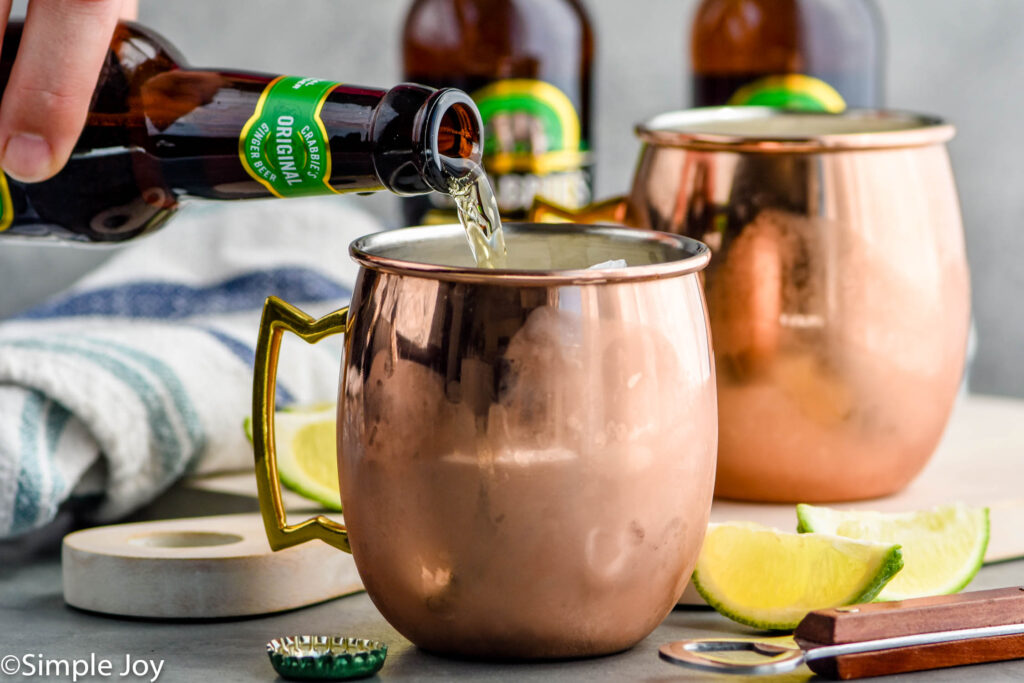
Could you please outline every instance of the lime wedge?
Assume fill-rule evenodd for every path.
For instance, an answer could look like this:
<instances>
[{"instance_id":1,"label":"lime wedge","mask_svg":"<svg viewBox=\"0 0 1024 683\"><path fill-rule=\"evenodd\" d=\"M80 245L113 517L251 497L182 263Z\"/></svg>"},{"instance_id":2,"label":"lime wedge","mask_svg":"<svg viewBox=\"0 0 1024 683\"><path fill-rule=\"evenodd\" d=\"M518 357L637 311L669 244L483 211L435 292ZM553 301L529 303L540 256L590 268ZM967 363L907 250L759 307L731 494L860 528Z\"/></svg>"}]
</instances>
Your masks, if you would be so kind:
<instances>
[{"instance_id":1,"label":"lime wedge","mask_svg":"<svg viewBox=\"0 0 1024 683\"><path fill-rule=\"evenodd\" d=\"M334 404L319 404L311 406L287 408L275 413L275 432L278 470L281 482L290 489L333 510L341 510L336 450L336 408ZM244 423L244 431L252 442L252 422L248 417Z\"/></svg>"},{"instance_id":2,"label":"lime wedge","mask_svg":"<svg viewBox=\"0 0 1024 683\"><path fill-rule=\"evenodd\" d=\"M848 538L901 544L907 566L879 593L878 600L897 600L957 592L967 586L982 564L989 540L989 509L958 504L941 506L922 511L890 514L864 511L844 511L801 504L797 506L798 531L836 534Z\"/></svg>"},{"instance_id":3,"label":"lime wedge","mask_svg":"<svg viewBox=\"0 0 1024 683\"><path fill-rule=\"evenodd\" d=\"M708 604L725 616L740 623L762 629L791 630L809 611L871 601L903 566L899 545L855 540L832 535L789 533L751 523L734 522L709 525L693 577L694 586Z\"/></svg>"}]
</instances>

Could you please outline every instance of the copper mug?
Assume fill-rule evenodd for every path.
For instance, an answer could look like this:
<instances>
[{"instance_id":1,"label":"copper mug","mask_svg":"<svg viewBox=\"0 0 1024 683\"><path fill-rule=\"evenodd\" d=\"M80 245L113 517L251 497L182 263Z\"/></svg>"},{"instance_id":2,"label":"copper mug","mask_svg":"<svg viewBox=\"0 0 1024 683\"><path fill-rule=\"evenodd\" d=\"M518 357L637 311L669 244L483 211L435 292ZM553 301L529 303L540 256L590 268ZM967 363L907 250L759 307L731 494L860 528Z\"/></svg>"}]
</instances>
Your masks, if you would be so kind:
<instances>
[{"instance_id":1,"label":"copper mug","mask_svg":"<svg viewBox=\"0 0 1024 683\"><path fill-rule=\"evenodd\" d=\"M694 237L710 245L714 254L705 275L717 367L720 435L716 494L728 498L784 502L820 502L874 498L903 489L925 465L939 442L961 380L969 320L969 281L956 188L944 143L954 135L953 127L935 118L899 112L854 111L841 115L784 112L766 107L697 109L658 116L636 129L644 144L630 195L575 213L547 205L535 206L534 219L557 217L586 221L607 220Z\"/></svg>"},{"instance_id":2,"label":"copper mug","mask_svg":"<svg viewBox=\"0 0 1024 683\"><path fill-rule=\"evenodd\" d=\"M418 646L443 654L490 658L556 658L606 654L628 648L650 633L672 609L692 572L708 520L715 468L716 432L715 383L700 272L711 256L705 245L684 237L631 229L506 224L510 271L473 268L464 230L456 225L411 228L374 234L355 241L349 251L361 266L350 306L316 321L273 296L266 303L258 342L254 391L254 441L260 501L270 545L276 550L317 538L352 554L367 592L386 620ZM273 412L277 355L286 329L311 343L331 334L345 333L338 405L338 459L344 526L323 516L287 524L277 483ZM586 269L590 264L622 258L630 265L619 269Z\"/></svg>"}]
</instances>

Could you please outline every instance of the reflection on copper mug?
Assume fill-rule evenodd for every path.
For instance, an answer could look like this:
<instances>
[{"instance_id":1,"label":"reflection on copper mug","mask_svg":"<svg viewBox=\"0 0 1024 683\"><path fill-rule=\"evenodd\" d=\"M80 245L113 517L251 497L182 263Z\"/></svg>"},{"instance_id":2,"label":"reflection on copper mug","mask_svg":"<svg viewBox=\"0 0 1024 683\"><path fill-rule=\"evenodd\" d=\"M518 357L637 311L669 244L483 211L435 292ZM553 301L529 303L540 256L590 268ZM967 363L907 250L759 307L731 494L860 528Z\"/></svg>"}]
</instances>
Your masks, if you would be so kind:
<instances>
[{"instance_id":1,"label":"reflection on copper mug","mask_svg":"<svg viewBox=\"0 0 1024 683\"><path fill-rule=\"evenodd\" d=\"M350 307L316 321L274 297L267 301L258 345L254 399L256 470L268 539L275 550L316 538L351 552L368 593L387 621L415 644L435 652L473 657L548 658L605 654L628 648L650 633L671 610L690 577L706 528L713 488L717 429L714 372L699 273L711 257L706 245L684 237L628 228L505 225L510 270L475 269L461 226L422 227L379 233L355 241L350 253L361 266ZM338 457L345 527L322 516L289 526L280 502L274 449L273 414L277 353L285 329L312 343L334 332L346 335L339 394ZM628 268L586 268L610 259L626 259Z\"/></svg>"},{"instance_id":2,"label":"reflection on copper mug","mask_svg":"<svg viewBox=\"0 0 1024 683\"><path fill-rule=\"evenodd\" d=\"M938 119L897 112L855 111L842 115L795 113L753 107L699 109L661 115L636 129L644 145L630 196L570 214L549 206L535 207L535 220L554 214L587 221L612 220L634 226L688 235L710 244L714 255L705 275L718 373L720 435L717 494L725 497L766 501L836 501L878 497L903 489L923 467L936 447L948 419L963 370L969 314L969 283L957 195L945 145L955 131Z\"/></svg>"}]
</instances>

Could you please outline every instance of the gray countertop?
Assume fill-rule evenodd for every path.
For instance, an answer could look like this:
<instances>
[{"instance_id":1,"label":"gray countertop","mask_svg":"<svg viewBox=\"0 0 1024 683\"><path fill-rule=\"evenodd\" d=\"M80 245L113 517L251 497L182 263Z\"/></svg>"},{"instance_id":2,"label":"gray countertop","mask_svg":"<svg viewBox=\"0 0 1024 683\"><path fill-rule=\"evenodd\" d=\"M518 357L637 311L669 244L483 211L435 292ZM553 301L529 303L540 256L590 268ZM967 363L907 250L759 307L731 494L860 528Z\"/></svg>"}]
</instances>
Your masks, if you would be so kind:
<instances>
[{"instance_id":1,"label":"gray countertop","mask_svg":"<svg viewBox=\"0 0 1024 683\"><path fill-rule=\"evenodd\" d=\"M36 547L0 545L0 656L31 654L37 663L40 659L110 659L114 670L105 680L152 681L152 668L143 676L121 676L126 659L164 661L158 681L276 681L263 645L274 636L303 633L348 634L383 640L389 644L389 657L378 678L396 680L442 680L455 679L501 681L565 680L608 681L720 681L740 679L691 672L659 661L656 654L659 644L680 638L755 634L706 609L676 609L651 636L629 651L616 655L586 660L534 663L486 663L443 659L418 650L396 632L383 619L364 593L277 615L237 620L216 620L197 622L128 620L81 612L63 604L60 565L55 540L60 535L57 529L50 540L34 541ZM901 675L901 681L1024 681L1024 660ZM984 566L970 588L979 589L1024 584L1024 560ZM793 681L811 678L810 671L801 668L796 673L762 680ZM0 674L0 682L19 680L69 680L73 677L13 677Z\"/></svg>"}]
</instances>

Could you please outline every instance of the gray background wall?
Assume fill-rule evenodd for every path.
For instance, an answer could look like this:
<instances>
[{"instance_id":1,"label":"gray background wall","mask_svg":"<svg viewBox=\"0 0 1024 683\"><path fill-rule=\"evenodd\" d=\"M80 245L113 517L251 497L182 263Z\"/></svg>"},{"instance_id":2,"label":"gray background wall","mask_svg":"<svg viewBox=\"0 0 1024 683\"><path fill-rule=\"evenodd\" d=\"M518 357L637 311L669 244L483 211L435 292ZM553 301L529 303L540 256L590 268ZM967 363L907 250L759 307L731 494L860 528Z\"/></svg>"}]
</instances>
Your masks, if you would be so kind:
<instances>
[{"instance_id":1,"label":"gray background wall","mask_svg":"<svg viewBox=\"0 0 1024 683\"><path fill-rule=\"evenodd\" d=\"M977 392L1024 396L1024 270L1019 263L1024 252L1024 127L1020 122L1024 99L1024 2L1004 0L879 0L888 32L887 100L890 106L939 114L955 123L960 131L951 146L963 207L979 345L970 385ZM324 77L383 86L400 80L399 31L407 0L305 0L285 3L268 0L141 0L140 20L165 34L195 65L226 66ZM638 149L630 131L634 122L687 104L684 76L687 26L697 0L586 0L598 37L596 110L598 163L597 196L621 192L628 186ZM103 258L103 254L3 246L0 256L0 315L11 312L67 282ZM382 196L366 199L364 204L390 222L398 220L393 198Z\"/></svg>"}]
</instances>

